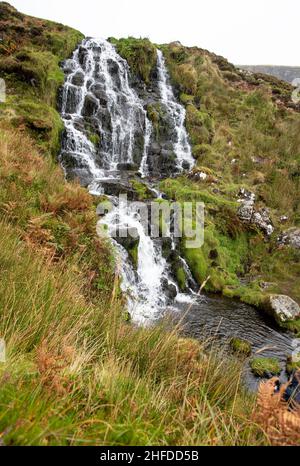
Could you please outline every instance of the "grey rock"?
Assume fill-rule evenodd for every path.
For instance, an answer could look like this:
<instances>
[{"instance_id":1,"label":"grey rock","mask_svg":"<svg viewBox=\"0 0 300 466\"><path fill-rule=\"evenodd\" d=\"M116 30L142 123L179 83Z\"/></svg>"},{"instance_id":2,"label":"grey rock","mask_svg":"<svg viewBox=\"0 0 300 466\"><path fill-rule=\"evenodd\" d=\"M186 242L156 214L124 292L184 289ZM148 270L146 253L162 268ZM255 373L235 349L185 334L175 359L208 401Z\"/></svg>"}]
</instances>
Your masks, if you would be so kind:
<instances>
[{"instance_id":1,"label":"grey rock","mask_svg":"<svg viewBox=\"0 0 300 466\"><path fill-rule=\"evenodd\" d=\"M274 231L274 228L271 222L269 215L269 211L266 209L262 209L261 211L257 212L254 213L251 222L264 232L265 232L267 236L271 236Z\"/></svg>"},{"instance_id":2,"label":"grey rock","mask_svg":"<svg viewBox=\"0 0 300 466\"><path fill-rule=\"evenodd\" d=\"M91 117L91 116L95 115L98 109L99 105L98 101L93 95L89 94L85 97L85 100L82 114L87 117Z\"/></svg>"},{"instance_id":3,"label":"grey rock","mask_svg":"<svg viewBox=\"0 0 300 466\"><path fill-rule=\"evenodd\" d=\"M255 209L255 202L256 198L255 194L242 188L239 192L239 201L241 204L239 208L237 214L241 221L248 224L252 224L256 226L268 236L272 235L274 231L274 228L271 220L269 210L265 208L258 210Z\"/></svg>"},{"instance_id":4,"label":"grey rock","mask_svg":"<svg viewBox=\"0 0 300 466\"><path fill-rule=\"evenodd\" d=\"M241 203L244 199L244 201L248 201L254 203L256 199L256 195L250 191L246 190L245 188L241 188L238 194L239 200Z\"/></svg>"},{"instance_id":5,"label":"grey rock","mask_svg":"<svg viewBox=\"0 0 300 466\"><path fill-rule=\"evenodd\" d=\"M99 186L103 189L105 194L107 195L114 196L124 195L126 194L129 201L132 201L137 200L137 194L130 184L125 182L121 182L117 180L99 180Z\"/></svg>"},{"instance_id":6,"label":"grey rock","mask_svg":"<svg viewBox=\"0 0 300 466\"><path fill-rule=\"evenodd\" d=\"M300 306L293 299L288 296L284 295L274 295L269 296L267 301L265 304L265 309L271 316L275 318L276 321L280 323L284 323L288 321L292 321L300 318Z\"/></svg>"},{"instance_id":7,"label":"grey rock","mask_svg":"<svg viewBox=\"0 0 300 466\"><path fill-rule=\"evenodd\" d=\"M72 78L72 84L76 86L83 86L84 82L84 75L81 71L77 71Z\"/></svg>"},{"instance_id":8,"label":"grey rock","mask_svg":"<svg viewBox=\"0 0 300 466\"><path fill-rule=\"evenodd\" d=\"M250 223L253 215L254 213L254 202L250 201L246 201L242 203L238 210L237 214L241 221L248 223Z\"/></svg>"},{"instance_id":9,"label":"grey rock","mask_svg":"<svg viewBox=\"0 0 300 466\"><path fill-rule=\"evenodd\" d=\"M278 244L283 245L288 245L294 248L295 249L300 249L300 229L298 228L292 228L282 233L278 239Z\"/></svg>"}]
</instances>

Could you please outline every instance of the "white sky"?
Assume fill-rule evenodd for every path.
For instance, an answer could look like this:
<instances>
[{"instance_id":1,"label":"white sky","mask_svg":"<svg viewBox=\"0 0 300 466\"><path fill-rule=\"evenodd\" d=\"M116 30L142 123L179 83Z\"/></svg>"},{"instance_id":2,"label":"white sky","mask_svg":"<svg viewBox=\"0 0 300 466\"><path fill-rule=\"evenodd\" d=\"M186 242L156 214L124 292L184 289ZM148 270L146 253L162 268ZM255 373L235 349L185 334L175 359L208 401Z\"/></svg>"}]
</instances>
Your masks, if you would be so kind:
<instances>
[{"instance_id":1,"label":"white sky","mask_svg":"<svg viewBox=\"0 0 300 466\"><path fill-rule=\"evenodd\" d=\"M78 29L86 35L106 38L110 36L121 37L133 36L138 37L149 37L153 42L162 43L178 40L188 46L198 46L222 55L235 64L271 64L300 66L299 40L300 0L147 0L7 0L19 10L27 14L60 22Z\"/></svg>"}]
</instances>

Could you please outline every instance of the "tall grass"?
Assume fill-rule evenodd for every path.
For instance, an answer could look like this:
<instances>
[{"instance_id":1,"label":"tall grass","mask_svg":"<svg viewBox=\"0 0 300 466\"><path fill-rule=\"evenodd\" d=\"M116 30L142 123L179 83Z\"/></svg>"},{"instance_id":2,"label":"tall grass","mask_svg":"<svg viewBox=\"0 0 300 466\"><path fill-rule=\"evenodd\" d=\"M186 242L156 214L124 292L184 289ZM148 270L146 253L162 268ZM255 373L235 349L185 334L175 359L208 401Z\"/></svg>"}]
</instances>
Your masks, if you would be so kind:
<instances>
[{"instance_id":1,"label":"tall grass","mask_svg":"<svg viewBox=\"0 0 300 466\"><path fill-rule=\"evenodd\" d=\"M72 272L72 263L53 264L45 263L44 257L34 256L9 225L2 221L0 225L0 306L1 310L0 335L7 343L7 363L0 366L1 374L0 402L1 406L0 427L5 445L76 445L80 444L143 445L180 445L184 444L229 445L264 443L263 437L258 428L249 420L254 400L240 389L241 366L238 362L214 351L207 351L203 345L195 341L180 339L175 329L172 333L160 326L149 329L139 329L123 321L120 303L116 300L108 309L108 303L90 304L83 297L79 277Z\"/></svg>"}]
</instances>

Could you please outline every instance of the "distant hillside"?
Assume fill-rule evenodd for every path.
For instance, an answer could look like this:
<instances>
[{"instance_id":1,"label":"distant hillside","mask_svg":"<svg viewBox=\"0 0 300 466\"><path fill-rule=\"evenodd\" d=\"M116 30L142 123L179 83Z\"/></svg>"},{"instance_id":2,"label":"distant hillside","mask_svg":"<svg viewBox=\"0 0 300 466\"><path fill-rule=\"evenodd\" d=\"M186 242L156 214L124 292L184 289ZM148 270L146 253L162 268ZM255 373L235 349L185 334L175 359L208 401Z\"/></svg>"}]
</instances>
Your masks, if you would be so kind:
<instances>
[{"instance_id":1,"label":"distant hillside","mask_svg":"<svg viewBox=\"0 0 300 466\"><path fill-rule=\"evenodd\" d=\"M251 66L245 65L240 65L240 68L246 70L251 71L255 73L262 73L274 76L287 82L292 83L295 78L300 78L300 67L279 66L257 65L258 66L250 65Z\"/></svg>"}]
</instances>

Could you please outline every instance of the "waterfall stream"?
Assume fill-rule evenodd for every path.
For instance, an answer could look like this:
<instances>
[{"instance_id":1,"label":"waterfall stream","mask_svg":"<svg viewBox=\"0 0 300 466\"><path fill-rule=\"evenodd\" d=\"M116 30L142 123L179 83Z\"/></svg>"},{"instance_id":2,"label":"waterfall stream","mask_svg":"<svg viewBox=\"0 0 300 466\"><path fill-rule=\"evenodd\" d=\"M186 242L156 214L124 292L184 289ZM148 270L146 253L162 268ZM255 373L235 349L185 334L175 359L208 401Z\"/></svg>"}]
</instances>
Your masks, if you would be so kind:
<instances>
[{"instance_id":1,"label":"waterfall stream","mask_svg":"<svg viewBox=\"0 0 300 466\"><path fill-rule=\"evenodd\" d=\"M192 168L194 164L194 160L192 154L191 147L189 143L188 136L185 126L186 112L184 107L176 101L166 66L164 57L162 52L158 49L157 53L158 61L158 73L159 79L158 83L161 95L162 102L166 107L168 112L175 123L175 127L177 136L177 139L174 147L177 160L177 164L180 169L188 167L188 168Z\"/></svg>"},{"instance_id":2,"label":"waterfall stream","mask_svg":"<svg viewBox=\"0 0 300 466\"><path fill-rule=\"evenodd\" d=\"M142 178L149 177L148 154L152 132L152 125L148 118L142 102L130 85L128 64L117 53L113 45L104 40L85 39L74 53L73 58L65 63L64 68L67 75L62 98L62 116L65 126L61 157L61 163L67 173L72 173L88 186L91 193L95 195L105 194L105 180L119 180L126 172L136 165ZM144 324L160 317L169 303L169 293L171 288L173 296L177 294L178 288L171 276L168 263L163 256L161 241L152 239L146 232L139 219L139 214L128 205L119 202L114 196L112 200L116 207L100 222L106 225L111 236L118 230L136 231L139 239L138 250L138 261L136 271L131 263L126 250L118 241L114 241L121 261L122 288L128 297L129 310L134 321ZM170 115L174 123L178 137L174 143L174 150L177 157L177 164L181 171L184 159L191 166L193 162L186 132L184 128L185 111L176 101L168 81L168 75L159 51L158 53L158 65L161 78L160 86L163 104L171 108ZM99 137L100 143L98 147L89 137L90 127ZM139 150L140 158L136 156ZM160 193L156 191L158 198Z\"/></svg>"},{"instance_id":3,"label":"waterfall stream","mask_svg":"<svg viewBox=\"0 0 300 466\"><path fill-rule=\"evenodd\" d=\"M186 318L192 335L198 336L199 329L195 330L193 324L206 318L214 323L219 317L223 323L215 326L227 339L233 333L242 337L246 333L253 337L257 348L266 344L266 334L270 340L268 344L279 345L285 349L290 346L290 339L275 330L268 332L269 324L261 324L262 319L255 309L245 305L239 306L240 316L246 315L233 324L227 317L228 301L218 301L221 305L209 298L198 300L193 293L181 294L168 262L164 256L162 238L151 238L142 223L138 212L129 204L121 202L118 197L128 180L139 175L145 186L151 187L153 198L162 198L161 194L152 179L159 173L175 174L193 168L194 162L185 123L186 113L184 107L176 100L162 51L157 50L157 95L153 97L165 109L166 123L169 128L170 140L158 142L155 138L153 127L147 115L147 105L131 85L129 65L119 56L114 46L105 40L86 38L63 67L66 77L61 99L61 114L65 126L60 159L67 178L77 178L94 195L107 195L114 207L98 224L106 226L118 253L122 278L122 290L127 294L129 311L135 323L146 325L162 317L170 305L179 318L187 307L185 303L190 302L191 313ZM137 264L133 263L123 242L113 236L116 230L134 231L138 236L137 253ZM192 286L193 278L185 261L178 256L187 277L187 289ZM169 239L173 252L176 247L170 230ZM258 325L266 331L257 332ZM248 325L255 326L250 332Z\"/></svg>"}]
</instances>

